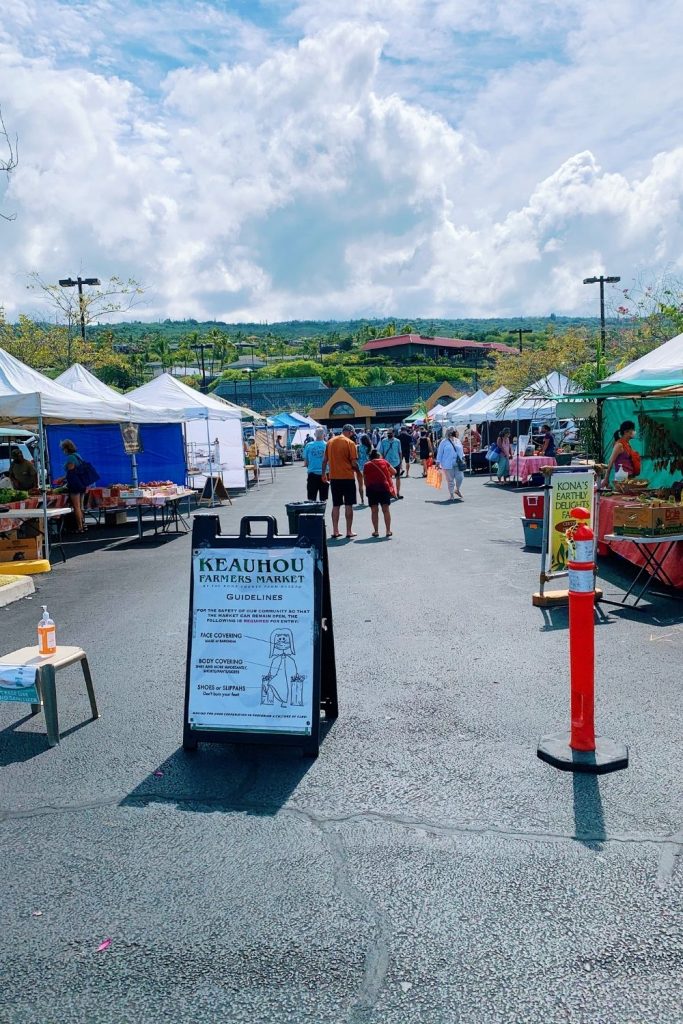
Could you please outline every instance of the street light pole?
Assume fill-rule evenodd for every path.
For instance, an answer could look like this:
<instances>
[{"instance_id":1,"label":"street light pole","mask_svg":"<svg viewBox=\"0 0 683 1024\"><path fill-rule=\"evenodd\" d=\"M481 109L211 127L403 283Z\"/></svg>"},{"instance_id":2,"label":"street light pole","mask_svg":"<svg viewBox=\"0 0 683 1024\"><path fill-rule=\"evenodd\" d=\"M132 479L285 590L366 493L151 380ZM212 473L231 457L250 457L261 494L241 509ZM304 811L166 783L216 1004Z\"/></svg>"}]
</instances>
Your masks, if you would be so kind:
<instances>
[{"instance_id":1,"label":"street light pole","mask_svg":"<svg viewBox=\"0 0 683 1024\"><path fill-rule=\"evenodd\" d=\"M600 321L601 325L600 334L600 341L596 355L596 373L598 381L602 379L604 375L604 366L605 344L606 339L605 318L604 287L605 283L617 283L622 279L618 276L605 276L601 275L583 279L583 284L593 284L598 283L600 287Z\"/></svg>"},{"instance_id":2,"label":"street light pole","mask_svg":"<svg viewBox=\"0 0 683 1024\"><path fill-rule=\"evenodd\" d=\"M71 278L59 280L59 285L64 288L71 287L78 287L80 322L81 337L85 346L86 338L85 309L83 294L83 285L94 286L99 286L101 283L100 279L94 278L83 278L79 275L75 281ZM68 349L68 361L71 365L71 336L69 332Z\"/></svg>"},{"instance_id":3,"label":"street light pole","mask_svg":"<svg viewBox=\"0 0 683 1024\"><path fill-rule=\"evenodd\" d=\"M532 328L523 328L519 327L511 330L509 333L512 334L517 334L519 339L519 352L521 355L523 348L522 339L522 335L528 333L533 333Z\"/></svg>"}]
</instances>

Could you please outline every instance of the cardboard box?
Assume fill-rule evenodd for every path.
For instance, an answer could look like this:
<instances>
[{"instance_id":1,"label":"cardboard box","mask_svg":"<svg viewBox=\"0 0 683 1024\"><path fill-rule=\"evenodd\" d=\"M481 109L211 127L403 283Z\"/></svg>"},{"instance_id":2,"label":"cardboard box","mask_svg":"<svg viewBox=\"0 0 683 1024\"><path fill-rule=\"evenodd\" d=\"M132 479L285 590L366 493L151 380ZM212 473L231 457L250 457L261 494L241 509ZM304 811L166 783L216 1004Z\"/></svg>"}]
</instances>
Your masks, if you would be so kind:
<instances>
[{"instance_id":1,"label":"cardboard box","mask_svg":"<svg viewBox=\"0 0 683 1024\"><path fill-rule=\"evenodd\" d=\"M615 506L614 511L614 534L641 536L653 536L683 533L683 506L666 504L655 506L634 503Z\"/></svg>"},{"instance_id":2,"label":"cardboard box","mask_svg":"<svg viewBox=\"0 0 683 1024\"><path fill-rule=\"evenodd\" d=\"M22 561L40 559L42 556L42 538L38 537L33 538L11 539L0 539L0 562Z\"/></svg>"}]
</instances>

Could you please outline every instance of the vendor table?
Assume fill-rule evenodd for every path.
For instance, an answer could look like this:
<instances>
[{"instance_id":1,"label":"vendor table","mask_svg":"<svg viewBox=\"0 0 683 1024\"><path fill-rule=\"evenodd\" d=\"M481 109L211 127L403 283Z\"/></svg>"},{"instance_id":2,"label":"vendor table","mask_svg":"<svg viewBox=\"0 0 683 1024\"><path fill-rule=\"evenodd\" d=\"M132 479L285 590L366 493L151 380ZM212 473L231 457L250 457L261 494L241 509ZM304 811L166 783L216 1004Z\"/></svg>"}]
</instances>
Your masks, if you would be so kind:
<instances>
[{"instance_id":1,"label":"vendor table","mask_svg":"<svg viewBox=\"0 0 683 1024\"><path fill-rule=\"evenodd\" d=\"M550 466L556 466L556 461L554 457L540 456L520 456L518 457L513 455L510 459L511 477L525 483L531 475L541 471L543 467Z\"/></svg>"},{"instance_id":2,"label":"vendor table","mask_svg":"<svg viewBox=\"0 0 683 1024\"><path fill-rule=\"evenodd\" d=\"M153 515L154 536L157 536L160 527L163 533L169 533L174 526L176 533L189 532L189 518L191 511L191 499L196 495L192 489L180 489L174 494L159 494L148 497L108 499L100 505L102 494L102 488L92 488L88 493L91 503L90 508L96 508L109 512L134 510L137 514L138 536L141 540L143 536L143 510L151 511ZM184 516L179 503L187 499L187 510ZM157 510L161 520L157 521Z\"/></svg>"},{"instance_id":3,"label":"vendor table","mask_svg":"<svg viewBox=\"0 0 683 1024\"><path fill-rule=\"evenodd\" d=\"M647 547L629 543L635 538L614 534L614 508L624 503L624 496L600 496L599 508L598 553L603 555L612 552L618 554L638 567L648 567L648 561L646 557ZM667 551L662 560L662 572L657 577L662 583L683 590L683 543L676 542L670 548L667 544ZM660 543L664 543L672 539L664 535L657 538Z\"/></svg>"},{"instance_id":4,"label":"vendor table","mask_svg":"<svg viewBox=\"0 0 683 1024\"><path fill-rule=\"evenodd\" d=\"M58 507L45 510L36 508L28 509L13 509L0 513L0 533L8 532L17 528L27 521L37 521L42 522L46 516L49 524L53 522L57 530L50 538L50 549L59 547L63 561L66 561L62 538L64 518L72 512L71 507Z\"/></svg>"},{"instance_id":5,"label":"vendor table","mask_svg":"<svg viewBox=\"0 0 683 1024\"><path fill-rule=\"evenodd\" d=\"M609 534L603 540L611 542L629 543L642 550L643 563L638 573L619 604L626 605L627 600L644 574L646 578L644 585L638 593L630 607L636 607L655 579L659 580L666 585L673 588L677 585L672 581L664 567L664 563L670 555L676 544L683 542L683 534L652 536L632 536Z\"/></svg>"}]
</instances>

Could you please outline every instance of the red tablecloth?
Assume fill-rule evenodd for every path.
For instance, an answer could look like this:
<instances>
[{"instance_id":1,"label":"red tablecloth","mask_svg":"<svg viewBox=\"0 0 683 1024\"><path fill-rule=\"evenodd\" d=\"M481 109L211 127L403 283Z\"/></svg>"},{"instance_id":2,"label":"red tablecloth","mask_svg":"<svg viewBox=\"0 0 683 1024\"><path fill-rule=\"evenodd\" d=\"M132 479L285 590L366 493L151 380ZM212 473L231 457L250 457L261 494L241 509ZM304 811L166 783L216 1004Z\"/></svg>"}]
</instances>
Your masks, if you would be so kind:
<instances>
[{"instance_id":1,"label":"red tablecloth","mask_svg":"<svg viewBox=\"0 0 683 1024\"><path fill-rule=\"evenodd\" d=\"M601 497L599 515L598 554L606 554L610 551L620 555L636 566L644 566L645 560L638 545L626 541L612 542L605 542L604 537L613 532L614 511L615 505L624 503L623 497ZM683 542L676 542L673 548L663 562L663 568L677 588L683 588ZM666 537L662 537L662 543L670 543Z\"/></svg>"},{"instance_id":2,"label":"red tablecloth","mask_svg":"<svg viewBox=\"0 0 683 1024\"><path fill-rule=\"evenodd\" d=\"M556 458L543 456L520 456L518 460L517 456L512 456L510 460L511 477L515 478L520 481L525 481L534 473L540 472L543 467L548 466L556 466Z\"/></svg>"}]
</instances>

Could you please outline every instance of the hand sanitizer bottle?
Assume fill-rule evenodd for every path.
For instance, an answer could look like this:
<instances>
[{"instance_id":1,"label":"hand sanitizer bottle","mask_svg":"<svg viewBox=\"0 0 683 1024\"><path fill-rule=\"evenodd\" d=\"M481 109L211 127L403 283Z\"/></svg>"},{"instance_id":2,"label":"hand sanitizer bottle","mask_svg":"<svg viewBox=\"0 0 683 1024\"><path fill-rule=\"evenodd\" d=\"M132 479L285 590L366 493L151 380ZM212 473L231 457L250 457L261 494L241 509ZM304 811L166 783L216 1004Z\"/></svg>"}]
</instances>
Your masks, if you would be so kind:
<instances>
[{"instance_id":1,"label":"hand sanitizer bottle","mask_svg":"<svg viewBox=\"0 0 683 1024\"><path fill-rule=\"evenodd\" d=\"M56 627L54 622L50 617L48 611L47 606L43 606L43 615L37 627L39 656L46 657L57 653L56 634Z\"/></svg>"}]
</instances>

